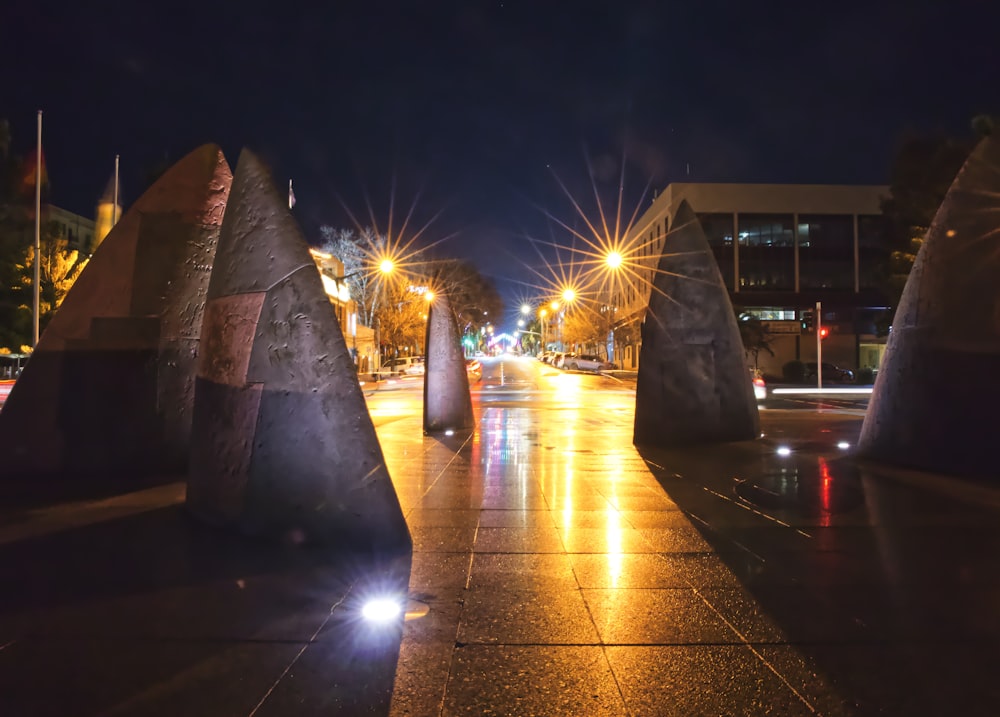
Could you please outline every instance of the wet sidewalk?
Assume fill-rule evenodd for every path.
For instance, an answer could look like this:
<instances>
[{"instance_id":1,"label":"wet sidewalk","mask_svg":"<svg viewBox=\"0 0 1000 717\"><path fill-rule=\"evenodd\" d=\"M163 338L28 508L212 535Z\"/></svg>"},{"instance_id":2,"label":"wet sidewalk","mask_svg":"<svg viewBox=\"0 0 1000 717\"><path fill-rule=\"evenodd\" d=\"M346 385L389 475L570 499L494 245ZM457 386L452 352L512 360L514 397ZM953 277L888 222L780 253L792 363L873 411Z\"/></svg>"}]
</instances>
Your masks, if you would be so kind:
<instances>
[{"instance_id":1,"label":"wet sidewalk","mask_svg":"<svg viewBox=\"0 0 1000 717\"><path fill-rule=\"evenodd\" d=\"M202 527L185 514L181 480L125 495L47 507L0 510L0 716L60 715L528 715L996 715L1000 686L994 676L1000 631L1000 490L931 475L857 468L848 457L863 419L861 410L762 411L764 438L752 443L641 455L631 444L634 394L619 383L582 391L584 378L558 374L550 387L525 384L508 391L477 385L475 434L434 437L422 435L419 391L398 390L370 398L369 405L414 541L410 591L412 618L402 625L374 626L359 619L360 605L388 572L354 556L250 541Z\"/></svg>"},{"instance_id":2,"label":"wet sidewalk","mask_svg":"<svg viewBox=\"0 0 1000 717\"><path fill-rule=\"evenodd\" d=\"M430 608L426 616L406 622L391 707L392 715L854 715L996 715L1000 706L1000 686L994 676L1000 631L1000 493L993 487L898 471L883 473L859 469L848 457L861 425L861 411L762 411L764 439L749 444L640 455L631 444L633 396L627 391L593 395L582 405L572 396L531 403L482 393L476 407L480 430L469 439L422 437L418 418L375 422L415 542L410 594Z\"/></svg>"}]
</instances>

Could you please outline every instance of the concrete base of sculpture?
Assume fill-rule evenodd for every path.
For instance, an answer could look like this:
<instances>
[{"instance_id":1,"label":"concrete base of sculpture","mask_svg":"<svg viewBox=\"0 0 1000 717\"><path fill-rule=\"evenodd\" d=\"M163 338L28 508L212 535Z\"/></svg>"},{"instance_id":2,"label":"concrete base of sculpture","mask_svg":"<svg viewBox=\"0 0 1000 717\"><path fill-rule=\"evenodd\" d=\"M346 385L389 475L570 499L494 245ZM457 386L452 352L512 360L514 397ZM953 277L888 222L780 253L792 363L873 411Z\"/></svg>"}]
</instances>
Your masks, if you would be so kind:
<instances>
[{"instance_id":1,"label":"concrete base of sculpture","mask_svg":"<svg viewBox=\"0 0 1000 717\"><path fill-rule=\"evenodd\" d=\"M78 484L75 493L86 494L99 484L135 487L163 475L183 473L187 465L192 415L195 364L201 327L201 317L220 226L232 176L219 147L205 145L178 162L132 205L100 246L53 317L0 414L0 481Z\"/></svg>"},{"instance_id":2,"label":"concrete base of sculpture","mask_svg":"<svg viewBox=\"0 0 1000 717\"><path fill-rule=\"evenodd\" d=\"M474 427L474 416L466 366L457 321L446 295L438 295L429 309L426 337L427 354L424 386L423 423L425 433L438 433L450 430L466 430Z\"/></svg>"},{"instance_id":3,"label":"concrete base of sculpture","mask_svg":"<svg viewBox=\"0 0 1000 717\"><path fill-rule=\"evenodd\" d=\"M641 446L658 447L755 439L759 434L759 416L736 319L726 288L705 236L687 202L681 202L666 238L654 282L643 328L637 380L634 443Z\"/></svg>"},{"instance_id":4,"label":"concrete base of sculpture","mask_svg":"<svg viewBox=\"0 0 1000 717\"><path fill-rule=\"evenodd\" d=\"M929 471L995 478L998 474L992 450L996 423L995 412L1000 396L1000 251L1000 142L988 137L975 149L952 184L926 236L905 287L863 425L857 451L863 457Z\"/></svg>"},{"instance_id":5,"label":"concrete base of sculpture","mask_svg":"<svg viewBox=\"0 0 1000 717\"><path fill-rule=\"evenodd\" d=\"M208 522L237 527L240 531L379 553L405 553L411 549L410 538L345 341L307 245L270 177L251 152L242 152L223 224L205 312L196 389L191 464L187 498L189 510Z\"/></svg>"}]
</instances>

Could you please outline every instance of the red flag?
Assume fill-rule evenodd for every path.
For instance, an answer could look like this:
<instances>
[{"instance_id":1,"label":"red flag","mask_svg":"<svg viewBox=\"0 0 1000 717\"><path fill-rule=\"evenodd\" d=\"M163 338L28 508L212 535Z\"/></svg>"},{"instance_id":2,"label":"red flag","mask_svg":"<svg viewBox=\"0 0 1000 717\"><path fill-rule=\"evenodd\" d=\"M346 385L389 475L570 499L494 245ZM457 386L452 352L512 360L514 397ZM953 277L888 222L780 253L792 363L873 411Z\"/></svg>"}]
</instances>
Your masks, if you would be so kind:
<instances>
[{"instance_id":1,"label":"red flag","mask_svg":"<svg viewBox=\"0 0 1000 717\"><path fill-rule=\"evenodd\" d=\"M23 163L23 169L21 185L22 193L26 195L34 195L35 190L36 176L38 165L38 153L35 149L28 153ZM44 152L43 150L41 153L41 184L43 189L47 188L48 182L48 178Z\"/></svg>"}]
</instances>

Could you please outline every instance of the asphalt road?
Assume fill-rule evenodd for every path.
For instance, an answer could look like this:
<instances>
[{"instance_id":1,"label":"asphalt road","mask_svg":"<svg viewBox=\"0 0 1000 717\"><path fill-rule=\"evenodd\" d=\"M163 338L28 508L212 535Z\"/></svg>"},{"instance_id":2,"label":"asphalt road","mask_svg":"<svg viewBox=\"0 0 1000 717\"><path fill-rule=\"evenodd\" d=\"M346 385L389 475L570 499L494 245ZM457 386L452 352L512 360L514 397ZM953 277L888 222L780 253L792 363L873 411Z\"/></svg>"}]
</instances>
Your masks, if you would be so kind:
<instances>
[{"instance_id":1,"label":"asphalt road","mask_svg":"<svg viewBox=\"0 0 1000 717\"><path fill-rule=\"evenodd\" d=\"M583 371L563 371L531 358L511 356L481 358L482 378L470 381L470 390L479 400L493 403L525 400L533 396L548 396L558 399L560 395L572 395L582 391L635 392L635 374L601 374ZM761 410L844 411L862 415L867 408L870 396L865 387L839 386L828 388L826 393L815 392L811 387L778 386L770 389L767 398L759 402ZM367 394L402 391L419 393L422 389L423 376L411 376L364 384ZM783 393L789 389L801 392ZM858 393L839 393L854 390Z\"/></svg>"}]
</instances>

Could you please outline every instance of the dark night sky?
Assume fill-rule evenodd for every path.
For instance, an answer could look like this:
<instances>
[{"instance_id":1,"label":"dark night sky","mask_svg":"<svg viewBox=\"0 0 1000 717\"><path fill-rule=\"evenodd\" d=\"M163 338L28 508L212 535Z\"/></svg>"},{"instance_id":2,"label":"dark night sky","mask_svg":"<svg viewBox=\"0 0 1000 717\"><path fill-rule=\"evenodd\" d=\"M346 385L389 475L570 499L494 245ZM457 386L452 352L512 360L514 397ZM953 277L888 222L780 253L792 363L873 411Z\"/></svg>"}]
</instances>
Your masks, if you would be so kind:
<instances>
[{"instance_id":1,"label":"dark night sky","mask_svg":"<svg viewBox=\"0 0 1000 717\"><path fill-rule=\"evenodd\" d=\"M279 185L294 177L299 220L313 241L321 223L349 226L341 201L364 220L368 195L380 227L385 230L390 196L395 196L397 220L416 201L414 227L440 214L423 236L429 242L450 235L442 250L472 259L511 296L528 294L511 281L535 281L520 262L537 263L538 249L526 236L551 237L540 206L572 223L573 214L556 181L556 175L594 211L585 158L590 158L602 196L612 202L623 157L626 165L625 204L631 211L648 183L658 189L673 181L883 183L898 139L908 130L968 135L970 118L982 112L1000 114L999 3L965 0L946 2L579 2L533 1L260 3L105 3L103 12L81 3L12 0L0 13L1 115L11 120L16 151L33 147L36 110L44 109L44 142L54 203L89 216L109 177L115 153L121 154L124 200L134 200L150 168L209 141L220 143L233 166L242 146L254 148L272 167Z\"/></svg>"}]
</instances>

